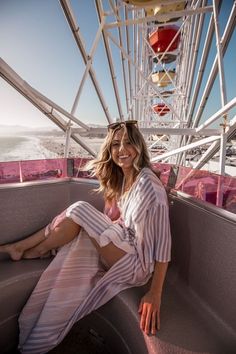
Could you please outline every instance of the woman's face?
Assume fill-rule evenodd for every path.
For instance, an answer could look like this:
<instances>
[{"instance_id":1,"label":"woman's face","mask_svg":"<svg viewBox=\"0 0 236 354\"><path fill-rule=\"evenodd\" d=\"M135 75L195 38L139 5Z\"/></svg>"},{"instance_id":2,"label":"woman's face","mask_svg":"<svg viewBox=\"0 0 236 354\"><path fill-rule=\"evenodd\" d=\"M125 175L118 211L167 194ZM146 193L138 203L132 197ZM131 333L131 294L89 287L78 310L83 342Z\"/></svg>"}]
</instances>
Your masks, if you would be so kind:
<instances>
[{"instance_id":1,"label":"woman's face","mask_svg":"<svg viewBox=\"0 0 236 354\"><path fill-rule=\"evenodd\" d=\"M137 152L134 147L130 142L127 132L124 133L124 129L120 129L115 132L113 139L111 143L111 155L113 160L115 164L122 168L122 169L124 173L128 173L134 170L133 163L134 160L137 155Z\"/></svg>"}]
</instances>

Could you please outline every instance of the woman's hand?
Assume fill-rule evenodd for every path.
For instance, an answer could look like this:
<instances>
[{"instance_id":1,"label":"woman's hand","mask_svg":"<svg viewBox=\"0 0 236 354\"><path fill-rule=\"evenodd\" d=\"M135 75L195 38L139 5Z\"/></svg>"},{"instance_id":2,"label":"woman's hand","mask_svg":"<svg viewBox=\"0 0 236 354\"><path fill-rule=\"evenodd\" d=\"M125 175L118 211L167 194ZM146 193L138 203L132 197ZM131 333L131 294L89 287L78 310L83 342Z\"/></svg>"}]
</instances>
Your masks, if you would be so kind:
<instances>
[{"instance_id":1,"label":"woman's hand","mask_svg":"<svg viewBox=\"0 0 236 354\"><path fill-rule=\"evenodd\" d=\"M151 333L151 334L155 335L158 329L159 331L160 327L160 311L161 299L161 295L155 292L155 294L153 291L149 290L142 298L140 303L138 312L139 312L141 316L140 323L140 328L147 334Z\"/></svg>"}]
</instances>

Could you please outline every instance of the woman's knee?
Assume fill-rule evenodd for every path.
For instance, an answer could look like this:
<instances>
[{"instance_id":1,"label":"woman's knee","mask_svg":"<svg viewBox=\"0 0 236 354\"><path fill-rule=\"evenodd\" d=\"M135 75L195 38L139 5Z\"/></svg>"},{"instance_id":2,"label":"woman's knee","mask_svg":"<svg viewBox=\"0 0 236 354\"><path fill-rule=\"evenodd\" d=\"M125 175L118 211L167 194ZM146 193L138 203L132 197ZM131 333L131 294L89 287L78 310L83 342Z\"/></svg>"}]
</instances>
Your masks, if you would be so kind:
<instances>
[{"instance_id":1,"label":"woman's knee","mask_svg":"<svg viewBox=\"0 0 236 354\"><path fill-rule=\"evenodd\" d=\"M94 211L95 208L89 203L85 201L78 201L70 206L67 210L66 216L69 217L73 214L77 215L78 216L84 216L89 214Z\"/></svg>"},{"instance_id":2,"label":"woman's knee","mask_svg":"<svg viewBox=\"0 0 236 354\"><path fill-rule=\"evenodd\" d=\"M80 225L79 225L75 222L69 217L65 217L62 221L61 220L55 228L54 231L59 232L64 232L68 234L78 234L80 230Z\"/></svg>"},{"instance_id":3,"label":"woman's knee","mask_svg":"<svg viewBox=\"0 0 236 354\"><path fill-rule=\"evenodd\" d=\"M69 207L68 209L87 209L91 207L91 204L85 201L78 201L76 202L70 206Z\"/></svg>"}]
</instances>

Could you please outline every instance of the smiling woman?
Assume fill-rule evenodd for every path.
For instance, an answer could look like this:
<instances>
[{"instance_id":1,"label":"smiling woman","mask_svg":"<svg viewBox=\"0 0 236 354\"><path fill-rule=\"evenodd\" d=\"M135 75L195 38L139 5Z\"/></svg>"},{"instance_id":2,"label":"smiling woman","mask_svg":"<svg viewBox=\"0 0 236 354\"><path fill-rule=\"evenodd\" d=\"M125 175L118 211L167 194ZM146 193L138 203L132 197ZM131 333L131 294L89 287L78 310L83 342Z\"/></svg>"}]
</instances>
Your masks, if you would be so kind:
<instances>
[{"instance_id":1,"label":"smiling woman","mask_svg":"<svg viewBox=\"0 0 236 354\"><path fill-rule=\"evenodd\" d=\"M160 310L162 291L170 255L171 244L168 205L165 189L150 167L150 162L143 136L135 124L122 124L113 129L109 129L98 158L90 162L88 166L97 177L100 183L99 190L103 192L106 201L118 207L115 220L107 216L85 201L77 201L60 214L46 227L25 239L12 244L0 245L0 252L7 253L14 260L38 258L55 249L59 252L45 271L23 310L19 319L20 329L20 345L22 353L46 353L61 341L75 322L108 301L122 290L128 288L145 284L154 274L149 291L142 298L139 306L140 326L145 333L155 334L160 327Z\"/></svg>"}]
</instances>

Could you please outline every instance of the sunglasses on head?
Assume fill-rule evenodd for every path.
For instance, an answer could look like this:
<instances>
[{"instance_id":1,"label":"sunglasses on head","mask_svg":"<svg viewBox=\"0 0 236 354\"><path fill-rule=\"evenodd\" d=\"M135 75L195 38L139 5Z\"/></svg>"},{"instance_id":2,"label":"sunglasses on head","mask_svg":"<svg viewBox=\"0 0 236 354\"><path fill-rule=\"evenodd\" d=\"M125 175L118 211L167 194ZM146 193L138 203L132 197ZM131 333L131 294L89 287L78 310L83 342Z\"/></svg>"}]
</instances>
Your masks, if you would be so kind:
<instances>
[{"instance_id":1,"label":"sunglasses on head","mask_svg":"<svg viewBox=\"0 0 236 354\"><path fill-rule=\"evenodd\" d=\"M107 126L108 130L113 130L119 128L120 128L125 125L126 126L137 125L137 120L126 120L128 121L124 121L112 123Z\"/></svg>"}]
</instances>

